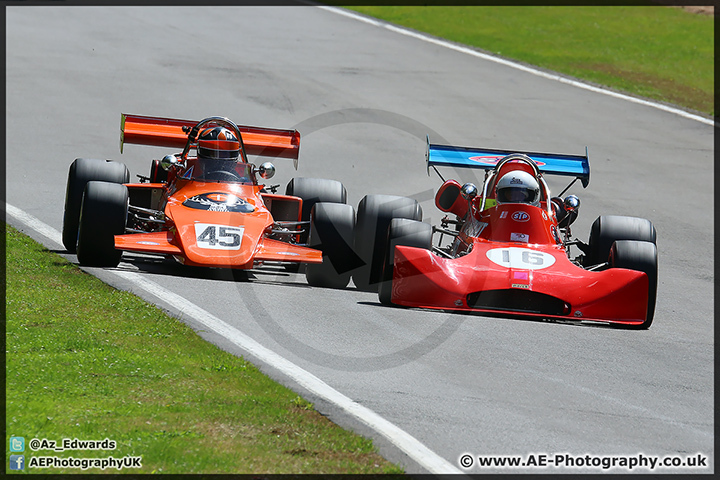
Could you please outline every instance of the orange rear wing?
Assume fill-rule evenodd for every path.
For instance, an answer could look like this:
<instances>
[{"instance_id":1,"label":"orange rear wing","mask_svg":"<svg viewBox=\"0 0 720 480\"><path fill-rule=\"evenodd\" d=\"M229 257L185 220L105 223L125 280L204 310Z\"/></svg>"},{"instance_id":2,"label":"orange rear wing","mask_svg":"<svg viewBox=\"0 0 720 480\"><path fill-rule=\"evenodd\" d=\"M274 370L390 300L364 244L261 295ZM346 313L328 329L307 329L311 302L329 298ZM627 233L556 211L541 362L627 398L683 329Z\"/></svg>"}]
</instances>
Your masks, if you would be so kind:
<instances>
[{"instance_id":1,"label":"orange rear wing","mask_svg":"<svg viewBox=\"0 0 720 480\"><path fill-rule=\"evenodd\" d=\"M120 149L122 154L124 143L175 148L181 149L186 146L189 132L198 122L186 120L125 114L121 114L121 134ZM280 157L293 159L297 162L299 155L300 133L296 130L288 130L249 126L238 126L243 141L246 154L271 157Z\"/></svg>"}]
</instances>

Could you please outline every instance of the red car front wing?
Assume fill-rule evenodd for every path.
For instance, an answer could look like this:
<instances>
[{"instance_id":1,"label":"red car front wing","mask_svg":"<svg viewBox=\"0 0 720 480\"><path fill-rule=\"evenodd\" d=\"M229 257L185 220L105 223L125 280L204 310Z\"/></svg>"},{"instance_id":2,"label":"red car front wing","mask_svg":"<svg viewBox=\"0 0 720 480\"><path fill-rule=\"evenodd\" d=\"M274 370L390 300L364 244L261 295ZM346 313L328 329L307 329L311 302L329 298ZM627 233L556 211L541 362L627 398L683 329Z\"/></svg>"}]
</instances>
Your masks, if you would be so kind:
<instances>
[{"instance_id":1,"label":"red car front wing","mask_svg":"<svg viewBox=\"0 0 720 480\"><path fill-rule=\"evenodd\" d=\"M517 316L572 321L595 321L631 325L642 324L646 318L648 298L648 278L645 273L626 269L612 268L597 272L585 270L570 262L562 246L476 241L471 252L464 256L453 259L443 258L425 249L397 245L395 249L391 302L402 306L449 310L484 312Z\"/></svg>"}]
</instances>

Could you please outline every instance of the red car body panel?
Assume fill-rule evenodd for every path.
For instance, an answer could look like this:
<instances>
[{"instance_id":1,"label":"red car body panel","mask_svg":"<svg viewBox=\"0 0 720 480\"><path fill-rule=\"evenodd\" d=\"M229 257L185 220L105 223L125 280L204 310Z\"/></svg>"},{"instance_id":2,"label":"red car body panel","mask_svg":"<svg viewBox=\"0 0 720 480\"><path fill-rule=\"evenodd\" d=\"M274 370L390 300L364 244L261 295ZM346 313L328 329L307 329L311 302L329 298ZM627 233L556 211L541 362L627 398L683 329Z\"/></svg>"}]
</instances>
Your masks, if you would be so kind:
<instances>
[{"instance_id":1,"label":"red car body panel","mask_svg":"<svg viewBox=\"0 0 720 480\"><path fill-rule=\"evenodd\" d=\"M648 276L642 272L617 268L597 272L585 270L571 262L557 234L557 224L553 215L548 215L544 202L540 207L522 204L504 204L489 208L480 214L476 212L464 226L456 241L467 242L469 253L452 259L439 256L429 250L405 246L396 246L394 254L394 267L391 300L394 304L411 307L492 313L515 316L574 321L592 321L636 325L645 322L648 299Z\"/></svg>"}]
</instances>

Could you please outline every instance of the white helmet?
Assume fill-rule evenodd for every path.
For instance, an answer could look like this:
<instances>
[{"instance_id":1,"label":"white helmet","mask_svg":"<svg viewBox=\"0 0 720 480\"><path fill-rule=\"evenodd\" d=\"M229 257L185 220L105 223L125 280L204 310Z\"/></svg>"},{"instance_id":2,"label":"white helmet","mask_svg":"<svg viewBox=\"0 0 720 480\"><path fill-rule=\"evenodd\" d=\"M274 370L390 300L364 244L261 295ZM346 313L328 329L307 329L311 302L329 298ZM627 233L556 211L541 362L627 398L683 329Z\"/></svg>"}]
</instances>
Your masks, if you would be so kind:
<instances>
[{"instance_id":1,"label":"white helmet","mask_svg":"<svg viewBox=\"0 0 720 480\"><path fill-rule=\"evenodd\" d=\"M533 175L523 171L513 171L506 174L499 179L496 185L496 200L497 204L513 203L521 203L539 206L540 194L540 190L538 182Z\"/></svg>"}]
</instances>

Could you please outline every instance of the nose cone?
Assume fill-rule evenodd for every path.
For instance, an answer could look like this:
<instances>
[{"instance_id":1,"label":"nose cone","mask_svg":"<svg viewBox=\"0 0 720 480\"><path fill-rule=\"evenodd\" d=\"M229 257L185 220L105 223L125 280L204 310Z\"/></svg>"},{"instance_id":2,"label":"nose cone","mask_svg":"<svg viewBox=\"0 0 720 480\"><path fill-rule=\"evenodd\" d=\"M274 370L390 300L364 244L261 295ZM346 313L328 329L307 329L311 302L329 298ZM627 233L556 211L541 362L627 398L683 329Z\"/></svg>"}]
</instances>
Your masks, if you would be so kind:
<instances>
[{"instance_id":1,"label":"nose cone","mask_svg":"<svg viewBox=\"0 0 720 480\"><path fill-rule=\"evenodd\" d=\"M267 226L273 222L270 214L256 197L245 195L249 192L235 192L193 188L184 191L185 195L176 195L176 201L168 203L167 212L177 229L176 237L185 256L185 264L224 267L247 268L252 265L255 250Z\"/></svg>"}]
</instances>

